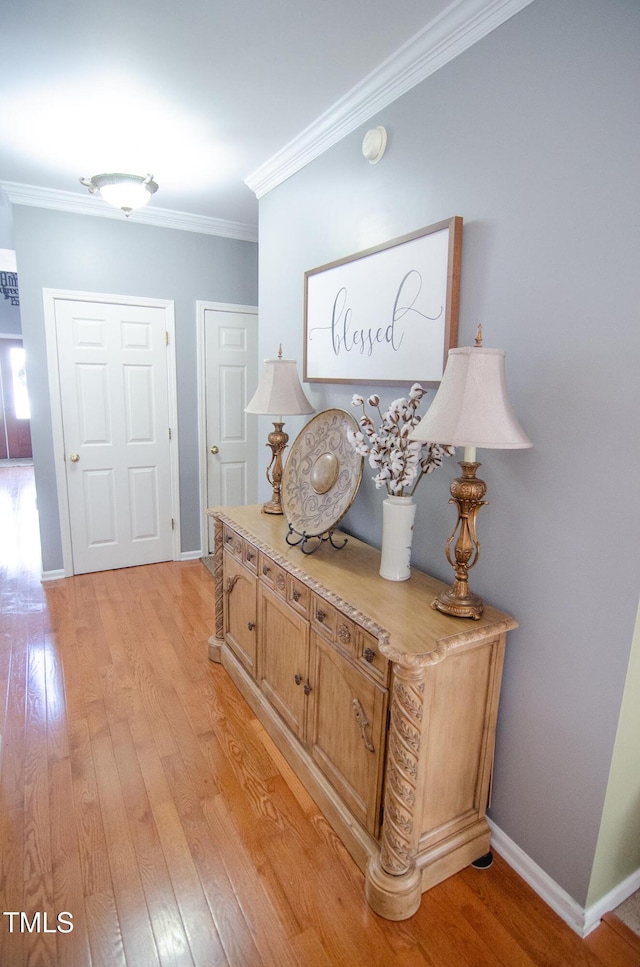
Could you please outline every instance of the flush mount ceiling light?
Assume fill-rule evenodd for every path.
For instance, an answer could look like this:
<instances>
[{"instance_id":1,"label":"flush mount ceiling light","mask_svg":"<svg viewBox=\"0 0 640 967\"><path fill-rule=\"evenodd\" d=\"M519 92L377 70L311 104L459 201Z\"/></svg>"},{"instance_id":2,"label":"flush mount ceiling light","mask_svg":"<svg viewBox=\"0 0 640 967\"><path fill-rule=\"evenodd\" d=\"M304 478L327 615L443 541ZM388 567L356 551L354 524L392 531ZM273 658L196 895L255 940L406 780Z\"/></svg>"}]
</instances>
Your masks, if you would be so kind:
<instances>
[{"instance_id":1,"label":"flush mount ceiling light","mask_svg":"<svg viewBox=\"0 0 640 967\"><path fill-rule=\"evenodd\" d=\"M158 185L150 174L143 176L119 173L97 174L89 179L80 177L80 183L87 187L91 194L99 193L105 201L117 208L121 209L127 217L132 210L138 209L146 205L151 197L158 189Z\"/></svg>"}]
</instances>

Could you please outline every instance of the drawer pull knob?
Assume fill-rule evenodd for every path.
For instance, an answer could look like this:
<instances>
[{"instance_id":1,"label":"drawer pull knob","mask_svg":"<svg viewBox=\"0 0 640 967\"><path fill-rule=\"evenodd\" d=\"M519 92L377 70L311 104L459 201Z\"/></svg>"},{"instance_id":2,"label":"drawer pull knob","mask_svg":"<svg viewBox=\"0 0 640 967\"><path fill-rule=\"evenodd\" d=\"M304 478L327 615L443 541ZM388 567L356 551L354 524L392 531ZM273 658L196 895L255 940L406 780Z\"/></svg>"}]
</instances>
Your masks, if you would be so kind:
<instances>
[{"instance_id":1,"label":"drawer pull knob","mask_svg":"<svg viewBox=\"0 0 640 967\"><path fill-rule=\"evenodd\" d=\"M316 616L317 620L321 623L323 623L326 617L327 616L325 612L321 610L317 610L316 612Z\"/></svg>"},{"instance_id":2,"label":"drawer pull knob","mask_svg":"<svg viewBox=\"0 0 640 967\"><path fill-rule=\"evenodd\" d=\"M296 685L300 685L302 681L302 676L296 673L294 676L294 680Z\"/></svg>"},{"instance_id":3,"label":"drawer pull knob","mask_svg":"<svg viewBox=\"0 0 640 967\"><path fill-rule=\"evenodd\" d=\"M364 710L358 698L354 698L352 702L352 706L354 710L356 720L360 728L363 741L367 750L372 753L376 751L375 750L367 731L369 724L364 712Z\"/></svg>"},{"instance_id":4,"label":"drawer pull knob","mask_svg":"<svg viewBox=\"0 0 640 967\"><path fill-rule=\"evenodd\" d=\"M372 663L375 657L375 652L371 648L367 647L364 651L364 657L367 662Z\"/></svg>"},{"instance_id":5,"label":"drawer pull knob","mask_svg":"<svg viewBox=\"0 0 640 967\"><path fill-rule=\"evenodd\" d=\"M312 689L308 681L304 683L304 692L307 696L311 693Z\"/></svg>"},{"instance_id":6,"label":"drawer pull knob","mask_svg":"<svg viewBox=\"0 0 640 967\"><path fill-rule=\"evenodd\" d=\"M292 592L293 601L298 602L300 597L300 592L296 589L295 588Z\"/></svg>"},{"instance_id":7,"label":"drawer pull knob","mask_svg":"<svg viewBox=\"0 0 640 967\"><path fill-rule=\"evenodd\" d=\"M252 631L255 627L255 623L250 621L249 621L247 626L249 631Z\"/></svg>"},{"instance_id":8,"label":"drawer pull knob","mask_svg":"<svg viewBox=\"0 0 640 967\"><path fill-rule=\"evenodd\" d=\"M247 551L247 552L246 556L248 561L253 561L255 557L255 553L251 551Z\"/></svg>"},{"instance_id":9,"label":"drawer pull knob","mask_svg":"<svg viewBox=\"0 0 640 967\"><path fill-rule=\"evenodd\" d=\"M271 568L267 565L263 565L262 571L263 575L267 575L270 572Z\"/></svg>"}]
</instances>

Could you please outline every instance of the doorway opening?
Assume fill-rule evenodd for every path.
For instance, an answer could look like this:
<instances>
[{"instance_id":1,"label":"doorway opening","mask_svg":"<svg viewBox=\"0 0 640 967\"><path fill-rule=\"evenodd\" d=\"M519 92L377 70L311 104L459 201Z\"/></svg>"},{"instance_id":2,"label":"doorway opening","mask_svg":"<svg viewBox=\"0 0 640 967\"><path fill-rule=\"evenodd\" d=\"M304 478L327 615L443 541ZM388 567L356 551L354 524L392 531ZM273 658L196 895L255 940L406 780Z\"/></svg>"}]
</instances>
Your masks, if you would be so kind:
<instances>
[{"instance_id":1,"label":"doorway opening","mask_svg":"<svg viewBox=\"0 0 640 967\"><path fill-rule=\"evenodd\" d=\"M30 461L32 457L30 422L30 407L26 377L25 354L22 339L16 336L0 338L0 459L14 461Z\"/></svg>"}]
</instances>

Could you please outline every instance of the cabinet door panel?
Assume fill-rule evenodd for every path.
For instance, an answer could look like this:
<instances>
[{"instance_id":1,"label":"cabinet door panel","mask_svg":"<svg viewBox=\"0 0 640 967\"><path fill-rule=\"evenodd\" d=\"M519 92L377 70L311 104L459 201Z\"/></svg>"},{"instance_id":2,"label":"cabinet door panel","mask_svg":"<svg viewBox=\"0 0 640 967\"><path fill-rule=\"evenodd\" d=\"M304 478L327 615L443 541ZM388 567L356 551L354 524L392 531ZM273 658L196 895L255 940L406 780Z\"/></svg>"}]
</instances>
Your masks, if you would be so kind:
<instances>
[{"instance_id":1,"label":"cabinet door panel","mask_svg":"<svg viewBox=\"0 0 640 967\"><path fill-rule=\"evenodd\" d=\"M382 774L386 737L387 691L368 678L320 636L311 632L311 691L307 735L312 757L356 817L373 836L378 835Z\"/></svg>"},{"instance_id":2,"label":"cabinet door panel","mask_svg":"<svg viewBox=\"0 0 640 967\"><path fill-rule=\"evenodd\" d=\"M259 592L260 638L259 677L260 687L291 730L299 737L303 736L308 685L308 624L272 591L260 585Z\"/></svg>"},{"instance_id":3,"label":"cabinet door panel","mask_svg":"<svg viewBox=\"0 0 640 967\"><path fill-rule=\"evenodd\" d=\"M256 577L248 571L225 550L224 555L224 600L225 640L244 666L254 675L257 648L256 613Z\"/></svg>"}]
</instances>

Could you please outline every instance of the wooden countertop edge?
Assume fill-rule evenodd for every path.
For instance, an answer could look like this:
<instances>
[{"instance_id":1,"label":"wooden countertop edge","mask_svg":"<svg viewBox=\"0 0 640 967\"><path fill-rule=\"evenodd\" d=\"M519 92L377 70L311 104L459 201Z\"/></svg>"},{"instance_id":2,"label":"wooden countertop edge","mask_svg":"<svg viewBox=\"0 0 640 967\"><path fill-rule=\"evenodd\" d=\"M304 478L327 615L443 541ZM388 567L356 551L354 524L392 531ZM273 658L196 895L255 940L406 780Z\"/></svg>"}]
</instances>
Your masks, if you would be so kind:
<instances>
[{"instance_id":1,"label":"wooden countertop edge","mask_svg":"<svg viewBox=\"0 0 640 967\"><path fill-rule=\"evenodd\" d=\"M375 636L378 640L380 651L389 660L410 667L422 667L440 662L452 651L460 649L475 641L481 636L503 634L518 627L518 622L511 616L498 611L499 617L480 626L469 619L451 618L454 622L466 623L470 626L466 629L462 626L451 634L439 638L436 648L425 652L415 652L398 649L391 643L392 633L330 588L325 586L306 570L298 566L276 549L271 543L267 543L233 517L233 507L214 507L207 510L207 514L232 527L240 536L249 541L286 571L307 585L312 591L343 612L352 620ZM358 539L344 534L359 544L370 547ZM343 534L336 530L336 535Z\"/></svg>"}]
</instances>

